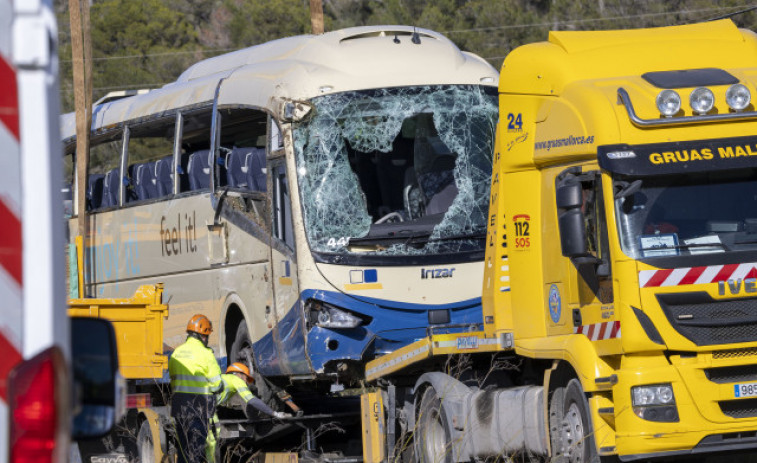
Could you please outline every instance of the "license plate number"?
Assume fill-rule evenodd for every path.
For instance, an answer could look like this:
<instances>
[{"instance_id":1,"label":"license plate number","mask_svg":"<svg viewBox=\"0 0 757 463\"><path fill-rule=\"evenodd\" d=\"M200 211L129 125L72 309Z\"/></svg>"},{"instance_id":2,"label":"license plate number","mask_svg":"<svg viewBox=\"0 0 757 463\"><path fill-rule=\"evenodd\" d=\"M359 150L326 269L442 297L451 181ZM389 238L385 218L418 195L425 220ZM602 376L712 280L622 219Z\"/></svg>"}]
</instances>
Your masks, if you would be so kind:
<instances>
[{"instance_id":1,"label":"license plate number","mask_svg":"<svg viewBox=\"0 0 757 463\"><path fill-rule=\"evenodd\" d=\"M474 336L468 337L459 337L457 340L457 349L474 349L478 348L478 337Z\"/></svg>"},{"instance_id":2,"label":"license plate number","mask_svg":"<svg viewBox=\"0 0 757 463\"><path fill-rule=\"evenodd\" d=\"M734 395L736 398L757 396L757 383L746 383L744 384L738 384L734 385Z\"/></svg>"}]
</instances>

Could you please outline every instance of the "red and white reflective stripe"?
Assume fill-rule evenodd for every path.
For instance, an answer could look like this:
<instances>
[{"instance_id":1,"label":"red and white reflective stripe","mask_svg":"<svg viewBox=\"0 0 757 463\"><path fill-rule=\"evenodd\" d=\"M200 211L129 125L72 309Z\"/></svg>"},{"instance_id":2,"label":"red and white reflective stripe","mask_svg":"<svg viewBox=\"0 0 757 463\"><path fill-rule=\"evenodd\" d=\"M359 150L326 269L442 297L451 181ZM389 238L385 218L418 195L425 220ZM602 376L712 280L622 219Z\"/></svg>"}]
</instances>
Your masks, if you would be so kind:
<instances>
[{"instance_id":1,"label":"red and white reflective stripe","mask_svg":"<svg viewBox=\"0 0 757 463\"><path fill-rule=\"evenodd\" d=\"M596 341L622 337L621 336L620 323L619 321L608 321L610 322L605 322L574 327L574 334L583 334L588 337L592 341Z\"/></svg>"},{"instance_id":2,"label":"red and white reflective stripe","mask_svg":"<svg viewBox=\"0 0 757 463\"><path fill-rule=\"evenodd\" d=\"M0 460L4 460L8 452L7 434L8 436L7 378L10 370L22 360L22 301L23 268L21 204L21 158L18 89L16 71L10 61L10 20L13 16L11 0L0 0L0 42L0 302L0 365L0 431L4 435L0 440Z\"/></svg>"},{"instance_id":3,"label":"red and white reflective stripe","mask_svg":"<svg viewBox=\"0 0 757 463\"><path fill-rule=\"evenodd\" d=\"M674 286L696 284L703 284L723 281L740 279L757 278L757 263L743 263L741 264L734 264L694 267L671 269L649 270L643 270L639 272L639 283L641 288L668 286Z\"/></svg>"}]
</instances>

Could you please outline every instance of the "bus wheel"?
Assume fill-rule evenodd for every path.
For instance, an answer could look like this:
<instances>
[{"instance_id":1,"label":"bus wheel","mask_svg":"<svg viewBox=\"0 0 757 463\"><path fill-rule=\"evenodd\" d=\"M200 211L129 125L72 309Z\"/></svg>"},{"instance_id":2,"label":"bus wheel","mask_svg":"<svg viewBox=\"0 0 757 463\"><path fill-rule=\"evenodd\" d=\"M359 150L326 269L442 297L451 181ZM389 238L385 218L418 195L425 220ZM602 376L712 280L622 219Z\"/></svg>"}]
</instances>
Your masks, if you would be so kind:
<instances>
[{"instance_id":1,"label":"bus wheel","mask_svg":"<svg viewBox=\"0 0 757 463\"><path fill-rule=\"evenodd\" d=\"M417 427L414 433L415 453L419 463L452 463L450 431L441 401L433 387L428 387L423 393L416 422Z\"/></svg>"},{"instance_id":2,"label":"bus wheel","mask_svg":"<svg viewBox=\"0 0 757 463\"><path fill-rule=\"evenodd\" d=\"M239 362L244 364L251 368L254 367L252 343L251 342L246 323L243 320L239 325L236 332L234 340L232 344L230 353L231 363L235 362Z\"/></svg>"},{"instance_id":3,"label":"bus wheel","mask_svg":"<svg viewBox=\"0 0 757 463\"><path fill-rule=\"evenodd\" d=\"M142 463L157 463L155 457L155 448L152 433L150 428L150 424L148 420L144 420L140 425L137 437L137 449L139 456L139 461Z\"/></svg>"},{"instance_id":4,"label":"bus wheel","mask_svg":"<svg viewBox=\"0 0 757 463\"><path fill-rule=\"evenodd\" d=\"M589 414L588 405L581 386L577 379L571 379L565 387L558 388L553 392L549 411L550 433L553 457L553 461L559 463L593 463L599 461L594 442Z\"/></svg>"}]
</instances>

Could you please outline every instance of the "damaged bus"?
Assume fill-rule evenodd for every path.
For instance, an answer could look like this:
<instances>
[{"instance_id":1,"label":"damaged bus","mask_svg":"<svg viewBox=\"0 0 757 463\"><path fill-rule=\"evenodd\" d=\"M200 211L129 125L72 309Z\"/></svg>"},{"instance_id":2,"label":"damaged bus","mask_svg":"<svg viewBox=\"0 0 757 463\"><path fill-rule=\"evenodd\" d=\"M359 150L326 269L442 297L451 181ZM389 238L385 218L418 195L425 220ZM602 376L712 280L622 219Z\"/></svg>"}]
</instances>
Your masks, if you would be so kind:
<instances>
[{"instance_id":1,"label":"damaged bus","mask_svg":"<svg viewBox=\"0 0 757 463\"><path fill-rule=\"evenodd\" d=\"M89 216L85 250L85 294L97 297L129 297L141 284L162 282L170 313L163 332L168 350L184 341L186 321L195 313L207 314L215 327L210 342L222 364L244 361L268 380L313 391L362 378L366 361L412 342L437 325L459 329L482 323L480 296L495 126L497 121L496 70L481 58L462 51L437 32L401 26L374 26L346 29L321 35L286 38L201 61L188 69L174 82L153 91L97 105L93 114L86 212ZM69 172L75 172L73 119L64 119L64 141Z\"/></svg>"}]
</instances>

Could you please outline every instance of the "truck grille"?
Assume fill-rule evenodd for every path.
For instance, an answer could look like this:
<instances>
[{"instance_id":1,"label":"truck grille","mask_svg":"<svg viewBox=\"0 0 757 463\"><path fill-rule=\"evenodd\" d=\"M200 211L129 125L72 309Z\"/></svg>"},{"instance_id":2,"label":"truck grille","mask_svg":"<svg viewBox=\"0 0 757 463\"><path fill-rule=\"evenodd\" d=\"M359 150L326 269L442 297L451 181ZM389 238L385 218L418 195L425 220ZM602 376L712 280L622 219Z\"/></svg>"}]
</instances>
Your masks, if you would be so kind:
<instances>
[{"instance_id":1,"label":"truck grille","mask_svg":"<svg viewBox=\"0 0 757 463\"><path fill-rule=\"evenodd\" d=\"M720 359L724 359L739 358L753 356L757 356L757 348L744 348L740 349L735 349L719 351L714 351L712 355L713 355L713 359L719 360Z\"/></svg>"},{"instance_id":2,"label":"truck grille","mask_svg":"<svg viewBox=\"0 0 757 463\"><path fill-rule=\"evenodd\" d=\"M750 418L757 417L757 399L746 399L723 401L719 402L720 409L724 414L730 417L739 419L744 418Z\"/></svg>"},{"instance_id":3,"label":"truck grille","mask_svg":"<svg viewBox=\"0 0 757 463\"><path fill-rule=\"evenodd\" d=\"M714 383L722 384L751 381L757 381L757 365L742 365L738 366L715 368L709 368L704 370L707 378Z\"/></svg>"},{"instance_id":4,"label":"truck grille","mask_svg":"<svg viewBox=\"0 0 757 463\"><path fill-rule=\"evenodd\" d=\"M757 298L743 298L723 300L714 300L706 292L695 292L693 293L658 294L657 298L666 316L671 324L679 333L699 346L744 342L751 342L757 340Z\"/></svg>"}]
</instances>

